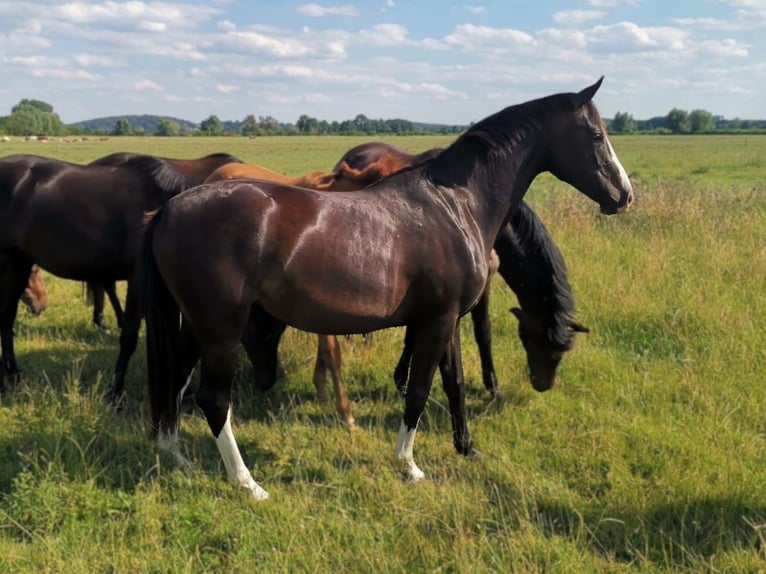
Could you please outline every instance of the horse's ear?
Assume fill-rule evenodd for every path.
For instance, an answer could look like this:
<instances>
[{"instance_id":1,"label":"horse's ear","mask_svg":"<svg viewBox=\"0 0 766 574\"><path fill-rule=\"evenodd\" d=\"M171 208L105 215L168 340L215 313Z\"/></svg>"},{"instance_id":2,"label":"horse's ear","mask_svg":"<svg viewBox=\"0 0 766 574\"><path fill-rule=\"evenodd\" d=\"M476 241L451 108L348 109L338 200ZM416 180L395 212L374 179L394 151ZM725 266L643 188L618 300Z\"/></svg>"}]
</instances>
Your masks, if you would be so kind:
<instances>
[{"instance_id":1,"label":"horse's ear","mask_svg":"<svg viewBox=\"0 0 766 574\"><path fill-rule=\"evenodd\" d=\"M569 325L570 329L574 332L583 333L589 333L590 329L574 319L569 319Z\"/></svg>"},{"instance_id":2,"label":"horse's ear","mask_svg":"<svg viewBox=\"0 0 766 574\"><path fill-rule=\"evenodd\" d=\"M579 92L575 94L573 94L571 99L574 109L578 109L582 106L591 101L603 82L604 76L601 76L595 83Z\"/></svg>"}]
</instances>

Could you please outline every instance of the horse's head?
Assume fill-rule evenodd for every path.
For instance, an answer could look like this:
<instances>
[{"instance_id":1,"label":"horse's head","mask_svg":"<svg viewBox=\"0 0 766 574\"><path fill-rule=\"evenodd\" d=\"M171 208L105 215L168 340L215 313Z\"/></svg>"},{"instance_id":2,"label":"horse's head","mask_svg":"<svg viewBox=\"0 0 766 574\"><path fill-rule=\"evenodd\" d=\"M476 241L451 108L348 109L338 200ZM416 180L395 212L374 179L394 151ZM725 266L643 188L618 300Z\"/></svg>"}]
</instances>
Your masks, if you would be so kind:
<instances>
[{"instance_id":1,"label":"horse's head","mask_svg":"<svg viewBox=\"0 0 766 574\"><path fill-rule=\"evenodd\" d=\"M29 277L27 285L21 296L21 301L26 305L28 312L35 316L39 316L47 308L48 302L48 295L41 275L39 266L33 264Z\"/></svg>"},{"instance_id":2,"label":"horse's head","mask_svg":"<svg viewBox=\"0 0 766 574\"><path fill-rule=\"evenodd\" d=\"M556 118L559 123L553 128L545 158L545 167L558 178L572 185L599 204L602 212L606 214L623 213L633 201L632 185L609 140L605 125L591 100L602 83L603 77L594 84L577 93L563 94L566 113Z\"/></svg>"},{"instance_id":3,"label":"horse's head","mask_svg":"<svg viewBox=\"0 0 766 574\"><path fill-rule=\"evenodd\" d=\"M589 329L571 318L567 319L566 324L555 327L560 331L554 336L542 322L530 314L519 308L512 308L511 312L519 319L519 336L526 351L531 383L535 390L541 392L547 391L555 385L557 368L565 353L571 349L574 344L574 336L576 332L587 333Z\"/></svg>"}]
</instances>

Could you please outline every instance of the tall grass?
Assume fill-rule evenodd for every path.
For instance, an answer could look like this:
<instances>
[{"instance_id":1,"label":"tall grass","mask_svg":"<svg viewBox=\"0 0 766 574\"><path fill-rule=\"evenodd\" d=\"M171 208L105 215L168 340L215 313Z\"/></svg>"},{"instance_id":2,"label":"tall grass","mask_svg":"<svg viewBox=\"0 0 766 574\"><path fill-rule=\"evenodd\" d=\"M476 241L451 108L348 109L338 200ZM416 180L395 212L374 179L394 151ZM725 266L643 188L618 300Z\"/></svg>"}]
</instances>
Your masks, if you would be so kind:
<instances>
[{"instance_id":1,"label":"tall grass","mask_svg":"<svg viewBox=\"0 0 766 574\"><path fill-rule=\"evenodd\" d=\"M311 379L316 341L314 336L289 329L280 351L287 377L265 396L251 390L246 360L238 375L234 401L235 431L247 463L272 496L266 503L253 503L228 482L203 417L189 409L182 421L183 446L199 468L183 471L159 454L147 438L144 353L140 347L128 373L126 411L115 414L101 402L116 354L117 332L99 333L91 326L80 285L46 276L52 305L40 319L19 315L17 352L25 378L0 401L0 572L246 572L257 571L644 572L762 572L766 570L766 397L761 384L766 374L766 194L758 161L766 149L766 138L691 138L619 137L613 144L636 181L637 203L626 215L606 218L582 195L549 177L540 177L527 196L566 255L581 321L591 328L561 364L559 385L547 394L535 394L525 379L524 357L509 310L516 300L499 278L494 281L491 306L495 354L505 402L490 401L483 390L468 319L462 324L470 427L482 457L468 460L453 453L445 395L434 387L417 437L416 458L430 480L416 486L406 483L392 452L402 410L390 376L403 339L400 328L376 333L372 344L344 343L344 372L360 430L348 433L329 404L316 403ZM79 149L14 143L25 152L54 151L60 158L87 161L121 147L186 158L221 149L290 174L331 167L344 150L361 141L349 138L178 139L89 141ZM412 150L446 144L442 139L392 139Z\"/></svg>"}]
</instances>

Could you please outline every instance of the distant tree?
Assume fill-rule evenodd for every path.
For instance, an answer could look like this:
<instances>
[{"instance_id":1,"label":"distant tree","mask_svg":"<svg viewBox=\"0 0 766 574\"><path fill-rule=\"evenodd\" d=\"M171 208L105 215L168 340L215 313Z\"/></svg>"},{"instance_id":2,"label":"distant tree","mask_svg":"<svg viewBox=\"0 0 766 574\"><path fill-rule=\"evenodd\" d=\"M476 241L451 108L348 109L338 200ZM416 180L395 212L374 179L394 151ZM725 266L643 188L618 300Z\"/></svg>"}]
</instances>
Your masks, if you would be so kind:
<instances>
[{"instance_id":1,"label":"distant tree","mask_svg":"<svg viewBox=\"0 0 766 574\"><path fill-rule=\"evenodd\" d=\"M51 105L38 100L23 99L13 107L10 115L4 118L4 130L8 133L14 135L64 135L68 133L67 127L63 124Z\"/></svg>"},{"instance_id":2,"label":"distant tree","mask_svg":"<svg viewBox=\"0 0 766 574\"><path fill-rule=\"evenodd\" d=\"M271 116L259 116L258 121L258 125L261 131L265 133L275 133L279 131L280 127L278 120Z\"/></svg>"},{"instance_id":3,"label":"distant tree","mask_svg":"<svg viewBox=\"0 0 766 574\"><path fill-rule=\"evenodd\" d=\"M258 123L254 115L250 114L243 119L241 130L243 135L248 136L255 135L259 133L259 128Z\"/></svg>"},{"instance_id":4,"label":"distant tree","mask_svg":"<svg viewBox=\"0 0 766 574\"><path fill-rule=\"evenodd\" d=\"M131 135L133 132L132 126L128 120L124 118L120 118L122 119L118 119L112 132L112 135L121 136Z\"/></svg>"},{"instance_id":5,"label":"distant tree","mask_svg":"<svg viewBox=\"0 0 766 574\"><path fill-rule=\"evenodd\" d=\"M708 133L715 130L715 122L712 113L708 111L700 109L697 109L690 112L689 117L690 132L695 133Z\"/></svg>"},{"instance_id":6,"label":"distant tree","mask_svg":"<svg viewBox=\"0 0 766 574\"><path fill-rule=\"evenodd\" d=\"M157 125L156 132L155 132L157 136L175 136L179 135L180 131L180 126L177 121L166 119L160 119Z\"/></svg>"},{"instance_id":7,"label":"distant tree","mask_svg":"<svg viewBox=\"0 0 766 574\"><path fill-rule=\"evenodd\" d=\"M615 115L611 123L610 130L614 133L630 133L636 131L636 123L632 115L618 111Z\"/></svg>"},{"instance_id":8,"label":"distant tree","mask_svg":"<svg viewBox=\"0 0 766 574\"><path fill-rule=\"evenodd\" d=\"M39 100L31 99L22 99L17 105L12 108L11 113L13 113L27 107L32 108L44 113L53 113L53 106L45 102Z\"/></svg>"},{"instance_id":9,"label":"distant tree","mask_svg":"<svg viewBox=\"0 0 766 574\"><path fill-rule=\"evenodd\" d=\"M671 130L671 132L675 134L684 133L689 133L690 127L689 115L687 111L676 108L673 108L668 114L666 119L667 123L667 128Z\"/></svg>"},{"instance_id":10,"label":"distant tree","mask_svg":"<svg viewBox=\"0 0 766 574\"><path fill-rule=\"evenodd\" d=\"M200 123L200 131L209 135L221 135L223 132L223 125L221 121L217 115L211 115Z\"/></svg>"},{"instance_id":11,"label":"distant tree","mask_svg":"<svg viewBox=\"0 0 766 574\"><path fill-rule=\"evenodd\" d=\"M301 115L296 123L296 127L301 134L314 134L318 132L319 123L317 119L309 116L305 114Z\"/></svg>"}]
</instances>

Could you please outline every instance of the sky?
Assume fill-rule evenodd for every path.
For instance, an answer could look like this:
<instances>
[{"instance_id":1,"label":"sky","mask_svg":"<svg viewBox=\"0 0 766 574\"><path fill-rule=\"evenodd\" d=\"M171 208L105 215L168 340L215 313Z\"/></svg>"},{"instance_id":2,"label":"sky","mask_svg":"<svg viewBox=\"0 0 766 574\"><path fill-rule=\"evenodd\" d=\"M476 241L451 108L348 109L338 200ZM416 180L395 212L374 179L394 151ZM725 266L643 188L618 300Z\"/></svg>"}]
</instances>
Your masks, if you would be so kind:
<instances>
[{"instance_id":1,"label":"sky","mask_svg":"<svg viewBox=\"0 0 766 574\"><path fill-rule=\"evenodd\" d=\"M604 75L604 82L594 100L604 118L623 111L640 120L665 115L672 109L703 109L728 118L765 119L766 111L766 0L466 0L356 0L335 2L278 0L90 1L0 1L0 117L24 97L47 101L66 124L109 115L158 114L199 122L215 114L222 120L240 120L249 114L295 123L302 113L326 121L353 119L358 113L373 118L465 125L511 105L553 93L579 91Z\"/></svg>"}]
</instances>

